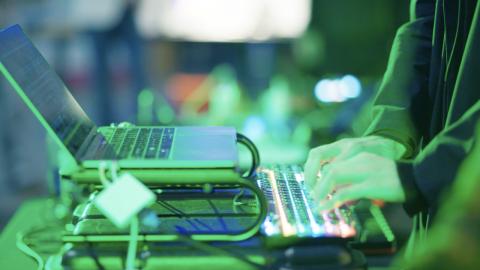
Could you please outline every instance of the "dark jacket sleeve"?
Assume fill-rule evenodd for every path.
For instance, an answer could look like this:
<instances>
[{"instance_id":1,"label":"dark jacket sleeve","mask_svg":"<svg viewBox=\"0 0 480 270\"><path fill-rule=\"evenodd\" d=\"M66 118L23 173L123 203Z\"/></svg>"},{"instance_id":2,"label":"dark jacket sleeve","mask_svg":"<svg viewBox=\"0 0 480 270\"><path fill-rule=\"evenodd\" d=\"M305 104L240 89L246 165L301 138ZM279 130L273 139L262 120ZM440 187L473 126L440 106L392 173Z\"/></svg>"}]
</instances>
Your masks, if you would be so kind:
<instances>
[{"instance_id":1,"label":"dark jacket sleeve","mask_svg":"<svg viewBox=\"0 0 480 270\"><path fill-rule=\"evenodd\" d=\"M430 210L435 213L442 198L444 192L452 183L456 176L458 168L470 151L473 145L473 137L476 125L480 117L480 101L477 101L460 119L451 125L435 137L413 161L401 161L397 162L398 172L407 196L407 200L404 206L408 214L412 215L420 211Z\"/></svg>"},{"instance_id":2,"label":"dark jacket sleeve","mask_svg":"<svg viewBox=\"0 0 480 270\"><path fill-rule=\"evenodd\" d=\"M428 232L426 241L421 241L420 245L416 246L412 257L407 259L406 256L398 256L394 266L398 266L398 269L478 269L480 264L480 257L472 254L480 254L480 214L480 195L480 183L479 179L480 175L480 145L478 144L480 137L480 127L477 122L475 140L473 148L460 167L455 182L444 199L447 203L442 204L435 219L435 225ZM468 250L468 252L459 252L459 250Z\"/></svg>"},{"instance_id":3,"label":"dark jacket sleeve","mask_svg":"<svg viewBox=\"0 0 480 270\"><path fill-rule=\"evenodd\" d=\"M456 83L445 129L437 135L433 139L416 158L413 162L398 162L398 172L407 195L406 210L411 214L426 209L428 204L429 211L435 213L442 199L443 194L451 185L455 179L459 167L472 147L473 136L476 124L480 117L480 102L478 92L480 88L480 77L478 71L480 67L480 54L478 50L480 46L480 2L477 2L474 19L471 26L469 35L458 74L456 78Z\"/></svg>"},{"instance_id":4,"label":"dark jacket sleeve","mask_svg":"<svg viewBox=\"0 0 480 270\"><path fill-rule=\"evenodd\" d=\"M407 150L406 157L413 157L419 143L419 137L416 126L410 115L415 114L415 118L422 119L428 118L430 116L418 114L428 114L428 110L420 109L412 101L419 100L419 96L428 94L428 81L432 44L433 22L435 10L434 1L418 1L412 1L413 10L410 21L399 28L392 47L387 68L374 103L372 111L373 115L372 123L366 131L365 135L378 135L390 138L404 144Z\"/></svg>"}]
</instances>

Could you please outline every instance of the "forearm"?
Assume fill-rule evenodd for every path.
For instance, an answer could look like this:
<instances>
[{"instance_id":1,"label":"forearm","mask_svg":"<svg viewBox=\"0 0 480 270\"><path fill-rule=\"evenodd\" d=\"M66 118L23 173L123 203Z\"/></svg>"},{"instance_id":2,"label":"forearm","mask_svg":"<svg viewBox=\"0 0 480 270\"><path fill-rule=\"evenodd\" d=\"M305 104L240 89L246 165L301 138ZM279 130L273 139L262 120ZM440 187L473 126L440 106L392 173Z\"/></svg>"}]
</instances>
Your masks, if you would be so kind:
<instances>
[{"instance_id":1,"label":"forearm","mask_svg":"<svg viewBox=\"0 0 480 270\"><path fill-rule=\"evenodd\" d=\"M392 139L406 146L406 157L413 157L417 151L422 127L428 122L429 116L427 92L431 50L432 49L433 15L434 10L432 1L415 1L416 13L412 15L411 21L403 25L397 32L391 51L387 67L372 110L372 122L364 135L377 135Z\"/></svg>"}]
</instances>

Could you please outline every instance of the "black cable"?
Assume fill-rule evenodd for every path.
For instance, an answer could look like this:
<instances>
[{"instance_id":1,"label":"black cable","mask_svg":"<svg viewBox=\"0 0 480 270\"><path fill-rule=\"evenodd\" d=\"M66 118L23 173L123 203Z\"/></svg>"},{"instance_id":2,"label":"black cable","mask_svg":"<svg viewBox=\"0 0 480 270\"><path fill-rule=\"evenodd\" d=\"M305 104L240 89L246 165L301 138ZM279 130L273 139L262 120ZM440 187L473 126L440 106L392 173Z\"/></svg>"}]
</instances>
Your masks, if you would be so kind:
<instances>
[{"instance_id":1,"label":"black cable","mask_svg":"<svg viewBox=\"0 0 480 270\"><path fill-rule=\"evenodd\" d=\"M195 222L211 231L211 228L207 227L209 226L207 225L202 222L201 222L196 218L192 218L182 211L181 210L166 202L165 201L157 200L157 204L158 203L164 207L164 208L172 213L178 217L184 219L188 223L194 228L197 230L201 230L200 229L194 222Z\"/></svg>"},{"instance_id":2,"label":"black cable","mask_svg":"<svg viewBox=\"0 0 480 270\"><path fill-rule=\"evenodd\" d=\"M230 256L255 268L256 269L263 269L265 266L250 260L245 255L241 254L218 247L213 246L200 241L197 241L186 235L175 233L179 241L190 244L190 246L197 248L197 249L205 251L210 253L219 255ZM170 205L165 203L164 201L158 200L157 202L162 204L166 210L174 214L183 218L189 218L186 214ZM165 207L166 205L171 207Z\"/></svg>"},{"instance_id":3,"label":"black cable","mask_svg":"<svg viewBox=\"0 0 480 270\"><path fill-rule=\"evenodd\" d=\"M247 258L244 254L240 254L231 250L227 250L223 248L210 245L203 242L194 240L187 236L179 234L177 234L179 240L185 243L187 243L196 248L210 253L212 254L228 256L236 259L256 269L264 269L265 265L255 262Z\"/></svg>"},{"instance_id":4,"label":"black cable","mask_svg":"<svg viewBox=\"0 0 480 270\"><path fill-rule=\"evenodd\" d=\"M182 243L187 244L194 248L211 254L230 257L238 260L256 269L265 269L266 265L261 264L251 260L245 255L234 251L219 247L208 244L200 241L195 240L186 235L176 233L177 241ZM93 245L92 242L88 242L88 246L87 251L90 257L93 259L97 269L102 270L106 269L101 263ZM146 262L147 258L143 258L142 261ZM162 233L159 230L158 233ZM165 232L171 234L170 232Z\"/></svg>"},{"instance_id":5,"label":"black cable","mask_svg":"<svg viewBox=\"0 0 480 270\"><path fill-rule=\"evenodd\" d=\"M255 175L257 167L259 166L260 162L260 157L259 152L257 148L253 142L247 137L241 133L237 133L236 135L237 139L237 142L245 146L251 152L252 158L252 164L250 169L248 173L245 177L246 178L251 178Z\"/></svg>"},{"instance_id":6,"label":"black cable","mask_svg":"<svg viewBox=\"0 0 480 270\"><path fill-rule=\"evenodd\" d=\"M96 265L97 269L101 270L105 270L106 269L101 263L93 245L91 242L88 242L88 246L87 251L90 256L94 261L95 265Z\"/></svg>"}]
</instances>

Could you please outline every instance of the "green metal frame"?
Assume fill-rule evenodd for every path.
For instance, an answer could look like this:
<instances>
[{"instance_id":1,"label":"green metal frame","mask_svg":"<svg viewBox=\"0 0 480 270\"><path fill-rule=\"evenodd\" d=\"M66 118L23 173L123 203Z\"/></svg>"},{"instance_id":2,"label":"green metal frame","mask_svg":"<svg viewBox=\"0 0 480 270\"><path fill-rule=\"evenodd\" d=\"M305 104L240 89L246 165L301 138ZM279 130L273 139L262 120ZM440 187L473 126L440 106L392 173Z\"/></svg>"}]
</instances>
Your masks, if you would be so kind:
<instances>
[{"instance_id":1,"label":"green metal frame","mask_svg":"<svg viewBox=\"0 0 480 270\"><path fill-rule=\"evenodd\" d=\"M259 208L259 212L256 221L242 232L237 234L193 234L188 236L193 240L200 241L240 241L248 239L256 234L266 217L268 210L268 203L263 193L253 181L241 177L234 171L205 169L201 172L190 170L149 170L127 171L151 188L159 188L166 187L171 188L194 187L200 187L204 185L210 185L213 187L228 188L226 187L243 188L251 190L256 196ZM125 242L130 239L128 235L73 235L67 234L62 237L64 242L80 243L83 242ZM78 184L77 179L83 184L91 183L99 185L98 172L93 170L89 170L80 174L69 176L70 180ZM179 236L175 234L165 234L163 235L139 235L138 241L142 242L167 241L176 241L180 240Z\"/></svg>"}]
</instances>

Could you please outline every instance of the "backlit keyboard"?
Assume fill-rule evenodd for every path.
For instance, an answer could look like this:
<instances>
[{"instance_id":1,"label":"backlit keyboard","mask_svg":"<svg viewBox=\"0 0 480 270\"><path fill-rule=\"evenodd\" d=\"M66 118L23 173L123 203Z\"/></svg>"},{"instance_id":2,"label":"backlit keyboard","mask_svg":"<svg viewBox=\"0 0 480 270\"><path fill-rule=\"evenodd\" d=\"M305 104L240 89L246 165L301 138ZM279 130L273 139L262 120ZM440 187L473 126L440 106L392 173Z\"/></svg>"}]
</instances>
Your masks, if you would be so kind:
<instances>
[{"instance_id":1,"label":"backlit keyboard","mask_svg":"<svg viewBox=\"0 0 480 270\"><path fill-rule=\"evenodd\" d=\"M128 159L167 159L171 151L175 132L175 128L139 128L121 128L109 129L103 132L103 134L111 146L112 151L115 151L117 158Z\"/></svg>"},{"instance_id":2,"label":"backlit keyboard","mask_svg":"<svg viewBox=\"0 0 480 270\"><path fill-rule=\"evenodd\" d=\"M268 236L280 236L287 237L291 236L304 237L315 237L328 236L346 238L352 237L356 234L355 223L352 213L348 206L344 206L328 211L321 212L316 210L313 201L304 187L304 179L302 167L297 165L274 165L276 166L260 167L257 171L257 184L264 193L269 203L269 213L262 227L263 232Z\"/></svg>"}]
</instances>

